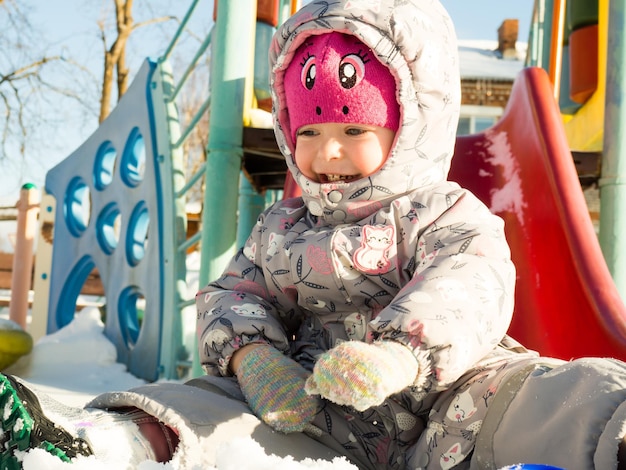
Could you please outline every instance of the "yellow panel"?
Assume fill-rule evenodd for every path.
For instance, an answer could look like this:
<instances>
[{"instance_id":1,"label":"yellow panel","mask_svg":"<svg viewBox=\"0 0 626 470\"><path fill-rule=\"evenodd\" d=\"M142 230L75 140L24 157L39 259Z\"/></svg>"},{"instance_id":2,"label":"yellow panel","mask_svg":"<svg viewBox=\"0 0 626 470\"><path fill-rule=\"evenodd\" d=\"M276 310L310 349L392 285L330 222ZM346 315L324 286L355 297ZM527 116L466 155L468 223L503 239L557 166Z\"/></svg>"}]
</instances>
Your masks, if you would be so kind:
<instances>
[{"instance_id":1,"label":"yellow panel","mask_svg":"<svg viewBox=\"0 0 626 470\"><path fill-rule=\"evenodd\" d=\"M599 0L598 43L598 88L587 102L571 117L564 117L565 131L571 149L575 151L587 151L594 152L602 150L603 142L605 95L607 50L608 38L608 20L609 0Z\"/></svg>"}]
</instances>

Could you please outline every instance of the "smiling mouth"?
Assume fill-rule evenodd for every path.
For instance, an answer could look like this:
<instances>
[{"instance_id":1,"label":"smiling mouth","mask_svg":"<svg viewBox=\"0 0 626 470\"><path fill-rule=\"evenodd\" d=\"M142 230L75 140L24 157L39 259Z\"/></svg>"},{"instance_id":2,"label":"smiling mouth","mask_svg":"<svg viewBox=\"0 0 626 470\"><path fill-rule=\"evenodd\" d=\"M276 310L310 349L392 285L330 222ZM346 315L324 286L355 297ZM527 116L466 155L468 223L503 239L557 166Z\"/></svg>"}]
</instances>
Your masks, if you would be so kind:
<instances>
[{"instance_id":1,"label":"smiling mouth","mask_svg":"<svg viewBox=\"0 0 626 470\"><path fill-rule=\"evenodd\" d=\"M328 174L321 174L320 177L320 183L349 182L360 178L356 175L350 175Z\"/></svg>"}]
</instances>

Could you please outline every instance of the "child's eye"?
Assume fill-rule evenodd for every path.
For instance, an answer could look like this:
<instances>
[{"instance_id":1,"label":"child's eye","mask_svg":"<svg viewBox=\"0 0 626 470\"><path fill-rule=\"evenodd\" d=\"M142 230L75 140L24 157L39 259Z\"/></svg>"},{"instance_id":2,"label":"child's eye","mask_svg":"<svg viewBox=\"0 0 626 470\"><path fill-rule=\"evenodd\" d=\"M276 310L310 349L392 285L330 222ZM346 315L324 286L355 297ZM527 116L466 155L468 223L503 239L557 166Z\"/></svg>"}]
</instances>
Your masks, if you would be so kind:
<instances>
[{"instance_id":1,"label":"child's eye","mask_svg":"<svg viewBox=\"0 0 626 470\"><path fill-rule=\"evenodd\" d=\"M358 128L349 128L345 131L347 135L355 136L363 134L367 131L366 130Z\"/></svg>"},{"instance_id":2,"label":"child's eye","mask_svg":"<svg viewBox=\"0 0 626 470\"><path fill-rule=\"evenodd\" d=\"M316 132L314 130L310 129L303 129L298 131L297 136L312 136L316 135Z\"/></svg>"}]
</instances>

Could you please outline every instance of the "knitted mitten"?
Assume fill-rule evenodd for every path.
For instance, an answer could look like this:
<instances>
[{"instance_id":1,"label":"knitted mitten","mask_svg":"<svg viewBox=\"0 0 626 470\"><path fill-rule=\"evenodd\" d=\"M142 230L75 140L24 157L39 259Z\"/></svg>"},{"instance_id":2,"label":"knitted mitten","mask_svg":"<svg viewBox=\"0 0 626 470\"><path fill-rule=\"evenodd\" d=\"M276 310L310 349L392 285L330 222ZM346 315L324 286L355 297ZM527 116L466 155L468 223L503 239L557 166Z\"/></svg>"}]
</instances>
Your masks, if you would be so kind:
<instances>
[{"instance_id":1,"label":"knitted mitten","mask_svg":"<svg viewBox=\"0 0 626 470\"><path fill-rule=\"evenodd\" d=\"M340 344L320 356L314 368L312 376L307 380L305 388L307 393L321 396L337 404L351 406L361 412L373 406L380 405L387 397L402 390L415 382L419 371L419 364L417 359L409 348L402 344L394 341L381 341L370 344L358 341L348 341Z\"/></svg>"},{"instance_id":2,"label":"knitted mitten","mask_svg":"<svg viewBox=\"0 0 626 470\"><path fill-rule=\"evenodd\" d=\"M296 362L270 345L256 348L245 355L240 364L237 372L237 376L240 387L252 411L258 417L275 430L286 433L303 431L306 425L313 420L318 408L318 399L308 395L304 390L304 385L309 372Z\"/></svg>"}]
</instances>

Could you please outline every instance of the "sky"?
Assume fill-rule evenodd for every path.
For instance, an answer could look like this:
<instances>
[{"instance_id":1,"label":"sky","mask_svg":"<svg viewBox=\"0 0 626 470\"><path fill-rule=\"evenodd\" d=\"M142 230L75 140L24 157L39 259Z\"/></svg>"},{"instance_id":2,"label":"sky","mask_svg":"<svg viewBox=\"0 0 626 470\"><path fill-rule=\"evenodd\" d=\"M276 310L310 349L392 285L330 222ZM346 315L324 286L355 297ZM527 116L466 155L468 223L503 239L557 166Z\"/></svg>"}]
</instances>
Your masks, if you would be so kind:
<instances>
[{"instance_id":1,"label":"sky","mask_svg":"<svg viewBox=\"0 0 626 470\"><path fill-rule=\"evenodd\" d=\"M527 43L532 14L534 0L441 0L441 2L448 11L455 25L458 38L467 40L482 39L497 40L497 30L503 21L510 18L519 20L519 32L518 41Z\"/></svg>"}]
</instances>

